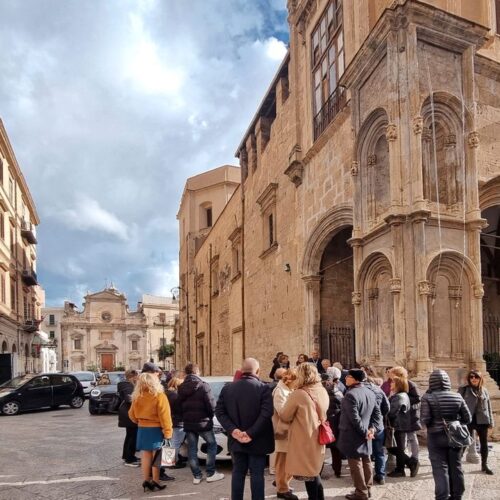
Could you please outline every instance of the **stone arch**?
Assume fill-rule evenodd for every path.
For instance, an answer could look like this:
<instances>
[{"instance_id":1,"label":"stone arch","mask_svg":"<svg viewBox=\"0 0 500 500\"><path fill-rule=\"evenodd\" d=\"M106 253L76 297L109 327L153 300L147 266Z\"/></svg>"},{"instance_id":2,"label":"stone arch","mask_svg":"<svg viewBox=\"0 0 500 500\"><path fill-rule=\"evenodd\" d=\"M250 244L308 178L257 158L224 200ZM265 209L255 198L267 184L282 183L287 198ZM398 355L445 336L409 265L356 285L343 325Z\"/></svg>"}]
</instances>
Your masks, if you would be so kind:
<instances>
[{"instance_id":1,"label":"stone arch","mask_svg":"<svg viewBox=\"0 0 500 500\"><path fill-rule=\"evenodd\" d=\"M422 127L421 139L422 143L422 169L423 195L425 199L448 208L465 201L464 190L467 183L465 176L467 172L466 166L469 162L467 160L466 135L471 126L470 114L456 97L445 92L437 92L432 95L432 102L430 95L424 100L421 107Z\"/></svg>"},{"instance_id":2,"label":"stone arch","mask_svg":"<svg viewBox=\"0 0 500 500\"><path fill-rule=\"evenodd\" d=\"M13 343L12 348L12 353L17 353L17 347L15 343Z\"/></svg>"},{"instance_id":3,"label":"stone arch","mask_svg":"<svg viewBox=\"0 0 500 500\"><path fill-rule=\"evenodd\" d=\"M323 215L312 232L308 239L303 256L301 267L303 276L310 276L318 274L323 253L331 238L342 229L353 225L353 209L351 204L340 204L329 210Z\"/></svg>"},{"instance_id":4,"label":"stone arch","mask_svg":"<svg viewBox=\"0 0 500 500\"><path fill-rule=\"evenodd\" d=\"M360 129L356 145L356 160L359 166L360 191L361 215L362 220L372 224L389 208L391 202L390 189L390 178L389 147L386 134L389 121L387 111L383 108L377 108L367 117Z\"/></svg>"},{"instance_id":5,"label":"stone arch","mask_svg":"<svg viewBox=\"0 0 500 500\"><path fill-rule=\"evenodd\" d=\"M470 325L474 325L473 315L474 313L473 300L482 294L482 287L476 268L470 259L455 251L446 250L433 256L426 271L427 284L429 356L433 362L447 362L451 360L464 361L473 357L473 335L468 330Z\"/></svg>"},{"instance_id":6,"label":"stone arch","mask_svg":"<svg viewBox=\"0 0 500 500\"><path fill-rule=\"evenodd\" d=\"M5 340L2 342L2 346L1 351L3 353L7 353L8 351L8 346L6 341Z\"/></svg>"},{"instance_id":7,"label":"stone arch","mask_svg":"<svg viewBox=\"0 0 500 500\"><path fill-rule=\"evenodd\" d=\"M500 207L500 175L491 179L479 187L479 203L481 211L485 210L494 206L499 205Z\"/></svg>"},{"instance_id":8,"label":"stone arch","mask_svg":"<svg viewBox=\"0 0 500 500\"><path fill-rule=\"evenodd\" d=\"M395 360L396 346L394 335L394 305L393 290L394 284L393 267L387 255L381 252L374 252L367 257L360 267L357 280L360 297L360 331L358 337L358 361L369 360L378 364L390 364Z\"/></svg>"}]
</instances>

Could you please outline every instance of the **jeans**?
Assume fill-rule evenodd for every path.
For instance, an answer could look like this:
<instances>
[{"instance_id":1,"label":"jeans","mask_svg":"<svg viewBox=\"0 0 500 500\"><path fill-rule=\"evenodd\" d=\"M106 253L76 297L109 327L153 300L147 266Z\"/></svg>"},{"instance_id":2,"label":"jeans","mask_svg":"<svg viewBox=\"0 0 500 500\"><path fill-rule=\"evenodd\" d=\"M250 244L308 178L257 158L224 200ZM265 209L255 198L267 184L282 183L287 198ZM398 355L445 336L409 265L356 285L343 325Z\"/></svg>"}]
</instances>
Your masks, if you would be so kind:
<instances>
[{"instance_id":1,"label":"jeans","mask_svg":"<svg viewBox=\"0 0 500 500\"><path fill-rule=\"evenodd\" d=\"M308 500L324 500L324 492L323 487L320 476L316 476L313 481L305 481L305 485L308 496Z\"/></svg>"},{"instance_id":2,"label":"jeans","mask_svg":"<svg viewBox=\"0 0 500 500\"><path fill-rule=\"evenodd\" d=\"M411 432L407 432L406 434L407 446L409 448L411 457L417 460L418 460L419 454L419 444L417 436L415 431Z\"/></svg>"},{"instance_id":3,"label":"jeans","mask_svg":"<svg viewBox=\"0 0 500 500\"><path fill-rule=\"evenodd\" d=\"M381 430L372 441L372 454L374 458L375 464L375 477L378 479L384 479L386 472L386 459L384 446L385 436L385 431Z\"/></svg>"},{"instance_id":4,"label":"jeans","mask_svg":"<svg viewBox=\"0 0 500 500\"><path fill-rule=\"evenodd\" d=\"M207 444L206 472L208 477L212 476L215 472L215 468L217 449L217 445L214 432L211 429L210 431L198 432L187 431L186 433L188 449L188 460L192 473L195 478L202 478L202 473L199 466L199 462L197 454L198 452L198 440L200 436Z\"/></svg>"},{"instance_id":5,"label":"jeans","mask_svg":"<svg viewBox=\"0 0 500 500\"><path fill-rule=\"evenodd\" d=\"M448 445L448 439L444 431L434 433L428 432L427 443L435 485L435 500L457 500L461 499L465 490L464 477L461 461L464 448L450 448Z\"/></svg>"},{"instance_id":6,"label":"jeans","mask_svg":"<svg viewBox=\"0 0 500 500\"><path fill-rule=\"evenodd\" d=\"M178 457L179 449L182 444L183 443L186 436L186 434L183 429L184 428L178 427L174 427L173 430L173 434L171 440L172 447L176 449L176 454L175 458L177 463Z\"/></svg>"},{"instance_id":7,"label":"jeans","mask_svg":"<svg viewBox=\"0 0 500 500\"><path fill-rule=\"evenodd\" d=\"M264 473L266 462L266 455L253 455L244 453L232 452L232 458L233 466L231 484L231 500L243 500L244 496L245 479L249 469L250 472L251 496L252 500L262 500L265 498Z\"/></svg>"}]
</instances>

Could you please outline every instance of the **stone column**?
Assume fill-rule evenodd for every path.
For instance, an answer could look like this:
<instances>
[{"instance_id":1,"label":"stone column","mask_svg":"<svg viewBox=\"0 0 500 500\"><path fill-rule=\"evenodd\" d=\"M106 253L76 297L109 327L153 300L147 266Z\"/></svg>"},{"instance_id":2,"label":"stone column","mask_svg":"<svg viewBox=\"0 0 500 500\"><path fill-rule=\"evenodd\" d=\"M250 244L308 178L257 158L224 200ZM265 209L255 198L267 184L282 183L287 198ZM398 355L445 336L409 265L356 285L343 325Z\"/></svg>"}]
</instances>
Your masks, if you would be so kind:
<instances>
[{"instance_id":1,"label":"stone column","mask_svg":"<svg viewBox=\"0 0 500 500\"><path fill-rule=\"evenodd\" d=\"M305 284L306 298L306 305L305 309L306 319L305 323L306 327L304 342L305 347L309 352L320 349L320 327L321 323L320 308L320 294L321 276L317 275L309 275L302 278Z\"/></svg>"}]
</instances>

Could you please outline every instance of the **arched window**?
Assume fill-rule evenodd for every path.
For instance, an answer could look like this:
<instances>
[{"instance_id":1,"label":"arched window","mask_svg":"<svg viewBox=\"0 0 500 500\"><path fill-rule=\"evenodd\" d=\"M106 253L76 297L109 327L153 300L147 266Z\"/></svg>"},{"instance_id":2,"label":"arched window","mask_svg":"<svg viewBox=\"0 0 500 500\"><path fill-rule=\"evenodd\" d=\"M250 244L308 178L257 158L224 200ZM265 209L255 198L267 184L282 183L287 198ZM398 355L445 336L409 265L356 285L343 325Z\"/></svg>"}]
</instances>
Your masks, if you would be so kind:
<instances>
[{"instance_id":1,"label":"arched window","mask_svg":"<svg viewBox=\"0 0 500 500\"><path fill-rule=\"evenodd\" d=\"M4 341L2 343L2 353L6 353L8 352L8 348L7 343L8 342Z\"/></svg>"}]
</instances>

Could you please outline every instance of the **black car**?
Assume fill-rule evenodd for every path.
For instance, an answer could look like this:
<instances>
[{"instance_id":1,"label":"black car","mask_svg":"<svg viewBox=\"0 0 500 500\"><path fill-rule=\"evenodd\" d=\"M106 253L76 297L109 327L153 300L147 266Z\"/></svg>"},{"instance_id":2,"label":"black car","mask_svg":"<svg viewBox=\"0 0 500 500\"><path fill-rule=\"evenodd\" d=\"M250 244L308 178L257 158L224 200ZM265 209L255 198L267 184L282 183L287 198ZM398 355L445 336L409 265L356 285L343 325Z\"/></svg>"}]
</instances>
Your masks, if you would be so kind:
<instances>
[{"instance_id":1,"label":"black car","mask_svg":"<svg viewBox=\"0 0 500 500\"><path fill-rule=\"evenodd\" d=\"M108 372L106 377L101 376L95 388L91 390L89 398L89 411L91 415L102 413L116 413L121 403L120 397L117 392L117 384L121 381L125 380L124 372ZM101 383L107 378L109 378L109 384L105 384Z\"/></svg>"},{"instance_id":2,"label":"black car","mask_svg":"<svg viewBox=\"0 0 500 500\"><path fill-rule=\"evenodd\" d=\"M16 377L0 385L0 411L5 415L15 415L22 411L49 407L54 409L61 405L68 405L74 408L81 408L84 403L84 390L77 378L69 374L46 373L44 374L32 374Z\"/></svg>"}]
</instances>

